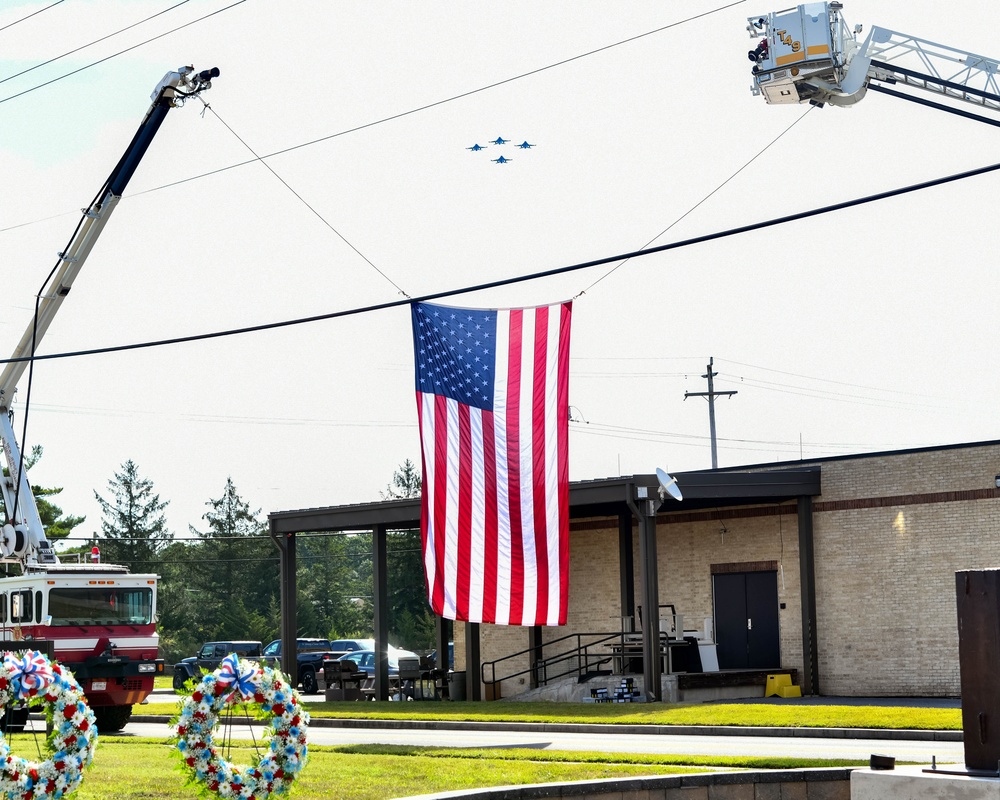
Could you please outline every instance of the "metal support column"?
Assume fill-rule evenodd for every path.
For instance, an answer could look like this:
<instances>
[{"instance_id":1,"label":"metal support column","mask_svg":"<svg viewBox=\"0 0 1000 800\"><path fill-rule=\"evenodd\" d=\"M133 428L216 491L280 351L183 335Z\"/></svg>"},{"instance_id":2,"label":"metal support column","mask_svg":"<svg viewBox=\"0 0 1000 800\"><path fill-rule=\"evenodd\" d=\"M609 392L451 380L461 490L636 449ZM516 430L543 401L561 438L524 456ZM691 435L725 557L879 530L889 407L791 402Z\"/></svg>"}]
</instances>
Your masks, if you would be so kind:
<instances>
[{"instance_id":1,"label":"metal support column","mask_svg":"<svg viewBox=\"0 0 1000 800\"><path fill-rule=\"evenodd\" d=\"M619 550L620 614L623 618L628 617L632 618L631 632L635 631L635 597L634 574L634 554L632 532L632 513L623 511L618 516L618 542Z\"/></svg>"},{"instance_id":2,"label":"metal support column","mask_svg":"<svg viewBox=\"0 0 1000 800\"><path fill-rule=\"evenodd\" d=\"M480 624L467 622L465 626L466 664L466 692L468 701L482 701L482 684L480 646Z\"/></svg>"},{"instance_id":3,"label":"metal support column","mask_svg":"<svg viewBox=\"0 0 1000 800\"><path fill-rule=\"evenodd\" d=\"M639 520L640 568L642 579L642 630L644 691L647 701L662 702L662 665L660 653L658 572L656 538L656 514L661 502L655 498L656 490L646 487L629 484L627 488L627 503Z\"/></svg>"},{"instance_id":4,"label":"metal support column","mask_svg":"<svg viewBox=\"0 0 1000 800\"><path fill-rule=\"evenodd\" d=\"M803 495L798 497L798 541L800 569L803 663L803 672L801 682L802 694L819 694L818 650L813 524L812 496Z\"/></svg>"},{"instance_id":5,"label":"metal support column","mask_svg":"<svg viewBox=\"0 0 1000 800\"><path fill-rule=\"evenodd\" d=\"M435 666L439 669L447 671L451 666L449 662L449 643L451 640L450 634L451 622L439 616L435 618L435 640L437 657Z\"/></svg>"},{"instance_id":6,"label":"metal support column","mask_svg":"<svg viewBox=\"0 0 1000 800\"><path fill-rule=\"evenodd\" d=\"M537 625L528 627L528 640L530 672L530 681L529 685L531 689L538 688L538 674L536 666L542 658L542 649L543 645L542 630L542 626Z\"/></svg>"},{"instance_id":7,"label":"metal support column","mask_svg":"<svg viewBox=\"0 0 1000 800\"><path fill-rule=\"evenodd\" d=\"M373 559L373 596L375 655L375 674L374 695L377 700L387 700L389 696L388 663L388 621L386 531L386 525L375 525L372 535Z\"/></svg>"},{"instance_id":8,"label":"metal support column","mask_svg":"<svg viewBox=\"0 0 1000 800\"><path fill-rule=\"evenodd\" d=\"M283 536L275 532L273 522L269 522L269 534L280 555L280 636L282 643L281 669L294 682L297 677L297 631L296 608L297 599L296 576L296 542L295 533L288 533Z\"/></svg>"}]
</instances>

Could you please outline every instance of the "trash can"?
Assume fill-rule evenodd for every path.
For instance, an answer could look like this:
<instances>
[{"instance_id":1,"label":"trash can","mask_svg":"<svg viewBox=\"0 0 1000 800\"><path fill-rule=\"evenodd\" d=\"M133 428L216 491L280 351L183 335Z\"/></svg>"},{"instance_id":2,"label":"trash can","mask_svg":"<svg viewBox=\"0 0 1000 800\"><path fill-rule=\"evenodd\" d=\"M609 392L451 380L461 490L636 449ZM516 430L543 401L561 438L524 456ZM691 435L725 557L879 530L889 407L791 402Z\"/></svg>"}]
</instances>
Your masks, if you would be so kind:
<instances>
[{"instance_id":1,"label":"trash can","mask_svg":"<svg viewBox=\"0 0 1000 800\"><path fill-rule=\"evenodd\" d=\"M449 693L449 699L453 701L466 701L466 673L462 671L460 672L449 672L447 677Z\"/></svg>"}]
</instances>

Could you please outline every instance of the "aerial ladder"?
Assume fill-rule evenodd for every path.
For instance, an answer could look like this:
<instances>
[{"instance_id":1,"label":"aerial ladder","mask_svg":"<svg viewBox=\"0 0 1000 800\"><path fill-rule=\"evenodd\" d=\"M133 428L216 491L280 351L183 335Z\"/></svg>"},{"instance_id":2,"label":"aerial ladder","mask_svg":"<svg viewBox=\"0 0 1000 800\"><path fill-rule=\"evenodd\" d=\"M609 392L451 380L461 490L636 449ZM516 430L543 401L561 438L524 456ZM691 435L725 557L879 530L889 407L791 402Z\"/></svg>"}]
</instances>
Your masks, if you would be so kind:
<instances>
[{"instance_id":1,"label":"aerial ladder","mask_svg":"<svg viewBox=\"0 0 1000 800\"><path fill-rule=\"evenodd\" d=\"M1000 119L979 111L1000 112L1000 85L997 78L998 60L874 25L862 41L862 25L850 28L843 18L843 4L835 1L809 3L763 15L748 17L747 29L757 45L747 53L753 63L751 93L763 96L768 104L798 104L850 106L862 100L869 89L998 126ZM939 101L926 97L923 93L937 94Z\"/></svg>"},{"instance_id":2,"label":"aerial ladder","mask_svg":"<svg viewBox=\"0 0 1000 800\"><path fill-rule=\"evenodd\" d=\"M17 558L25 565L59 563L46 537L31 491L13 425L12 403L17 385L53 319L61 306L123 194L125 189L169 110L200 94L211 86L211 79L220 75L217 68L196 72L193 67L187 66L164 76L151 95L152 103L128 147L89 207L83 210L83 215L64 251L58 253L58 259L37 299L36 312L0 376L0 433L8 474L0 481L7 517L0 533L0 552L4 558Z\"/></svg>"}]
</instances>

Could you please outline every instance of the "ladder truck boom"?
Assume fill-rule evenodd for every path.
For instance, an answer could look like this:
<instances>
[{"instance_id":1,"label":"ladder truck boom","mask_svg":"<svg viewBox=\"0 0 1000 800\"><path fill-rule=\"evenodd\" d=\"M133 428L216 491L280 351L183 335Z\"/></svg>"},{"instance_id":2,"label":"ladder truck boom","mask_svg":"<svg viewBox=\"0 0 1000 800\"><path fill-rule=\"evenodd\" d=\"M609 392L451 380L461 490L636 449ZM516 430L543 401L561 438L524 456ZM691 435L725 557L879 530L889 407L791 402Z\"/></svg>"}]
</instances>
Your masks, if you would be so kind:
<instances>
[{"instance_id":1,"label":"ladder truck boom","mask_svg":"<svg viewBox=\"0 0 1000 800\"><path fill-rule=\"evenodd\" d=\"M186 66L165 75L151 95L152 102L132 140L108 178L82 217L65 249L58 254L58 259L37 299L36 313L0 376L0 434L9 475L0 483L8 518L3 528L0 549L6 557L13 553L43 563L56 563L54 553L46 540L25 472L22 468L22 456L13 428L11 406L17 384L92 250L140 162L169 110L211 87L211 79L220 75L217 68L196 72L192 66Z\"/></svg>"},{"instance_id":2,"label":"ladder truck boom","mask_svg":"<svg viewBox=\"0 0 1000 800\"><path fill-rule=\"evenodd\" d=\"M133 574L123 565L92 563L61 563L46 537L26 473L15 433L11 406L17 384L97 241L168 111L209 88L218 68L197 72L190 66L168 73L152 92L152 103L127 149L82 217L37 297L36 312L12 356L0 373L0 437L9 474L0 480L7 517L0 533L0 650L31 648L44 649L72 671L82 687L102 732L120 730L128 722L133 705L146 699L153 690L155 674L163 672L163 660L159 658L156 624L157 574ZM11 710L7 731L23 729L28 713L27 705Z\"/></svg>"},{"instance_id":3,"label":"ladder truck boom","mask_svg":"<svg viewBox=\"0 0 1000 800\"><path fill-rule=\"evenodd\" d=\"M747 29L757 45L747 54L753 63L751 93L763 96L769 104L809 103L813 105L850 106L860 101L870 89L1000 126L1000 119L982 115L949 103L953 101L1000 113L1000 85L997 78L1000 61L875 25L861 41L862 25L850 28L842 17L843 4L835 1L811 3L748 18ZM913 93L910 89L937 95L948 103L938 102Z\"/></svg>"}]
</instances>

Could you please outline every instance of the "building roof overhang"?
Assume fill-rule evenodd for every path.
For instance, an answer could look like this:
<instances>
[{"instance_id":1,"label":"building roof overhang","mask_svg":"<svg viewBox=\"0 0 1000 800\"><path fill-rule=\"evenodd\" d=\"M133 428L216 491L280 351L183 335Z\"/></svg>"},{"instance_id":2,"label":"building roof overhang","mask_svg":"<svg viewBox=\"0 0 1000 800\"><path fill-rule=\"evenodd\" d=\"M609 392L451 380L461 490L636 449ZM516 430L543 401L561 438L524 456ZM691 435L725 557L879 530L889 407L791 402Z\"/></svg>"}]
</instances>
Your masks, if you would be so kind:
<instances>
[{"instance_id":1,"label":"building roof overhang","mask_svg":"<svg viewBox=\"0 0 1000 800\"><path fill-rule=\"evenodd\" d=\"M820 495L821 470L819 466L782 469L756 469L744 471L704 471L673 474L684 497L680 502L667 499L661 509L661 513L727 507L778 503L804 496ZM378 526L394 529L419 527L421 499L414 498L290 511L271 512L268 516L271 531L276 534L307 532L371 530ZM655 473L572 482L569 495L570 517L575 519L617 515L628 511L628 501L638 486L657 491L658 481Z\"/></svg>"}]
</instances>

